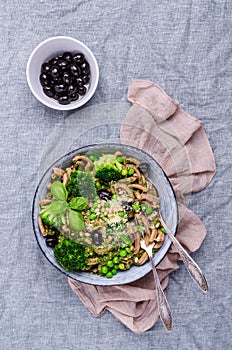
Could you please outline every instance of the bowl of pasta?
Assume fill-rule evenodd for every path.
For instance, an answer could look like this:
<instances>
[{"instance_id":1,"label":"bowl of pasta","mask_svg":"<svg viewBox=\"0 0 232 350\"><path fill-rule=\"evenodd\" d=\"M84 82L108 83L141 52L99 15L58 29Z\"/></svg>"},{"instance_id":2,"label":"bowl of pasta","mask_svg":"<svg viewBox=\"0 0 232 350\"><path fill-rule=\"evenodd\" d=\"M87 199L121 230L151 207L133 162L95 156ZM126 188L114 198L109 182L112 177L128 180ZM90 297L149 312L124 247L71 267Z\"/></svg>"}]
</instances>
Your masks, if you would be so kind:
<instances>
[{"instance_id":1,"label":"bowl of pasta","mask_svg":"<svg viewBox=\"0 0 232 350\"><path fill-rule=\"evenodd\" d=\"M176 231L178 220L177 204L173 189L165 173L155 160L146 152L137 148L121 144L105 143L86 146L69 152L54 162L43 175L36 189L33 202L32 219L35 236L41 250L50 263L67 276L75 280L96 285L113 285L129 283L146 275L151 269L146 252L141 249L140 240L143 235L148 244L154 242L153 257L156 266L165 256L172 243L160 221L160 213L174 235Z\"/></svg>"}]
</instances>

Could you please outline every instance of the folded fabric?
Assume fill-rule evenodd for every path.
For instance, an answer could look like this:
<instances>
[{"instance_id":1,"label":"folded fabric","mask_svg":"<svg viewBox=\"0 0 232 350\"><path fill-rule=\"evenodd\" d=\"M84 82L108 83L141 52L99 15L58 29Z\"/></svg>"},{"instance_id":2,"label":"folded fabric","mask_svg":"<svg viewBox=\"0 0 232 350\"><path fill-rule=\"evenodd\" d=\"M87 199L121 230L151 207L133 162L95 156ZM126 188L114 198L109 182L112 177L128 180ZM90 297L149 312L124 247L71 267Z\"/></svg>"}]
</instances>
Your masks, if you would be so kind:
<instances>
[{"instance_id":1,"label":"folded fabric","mask_svg":"<svg viewBox=\"0 0 232 350\"><path fill-rule=\"evenodd\" d=\"M198 217L190 210L185 205L184 195L204 189L209 183L216 172L216 168L213 153L211 149L201 121L189 115L157 85L149 81L141 80L135 80L130 83L128 91L128 99L132 104L122 125L120 132L121 142L144 150L156 160L167 174L177 196L179 217L178 228L176 237L188 252L193 252L201 246L206 234L205 226ZM135 333L141 333L152 327L158 319L158 311L156 299L154 280L151 272L142 278L129 284L116 286L94 286L69 279L70 286L93 315L98 317L106 310L110 311L114 316ZM179 255L174 246L172 245L163 260L158 264L157 270L163 290L167 287L169 274L179 267L178 263Z\"/></svg>"}]
</instances>

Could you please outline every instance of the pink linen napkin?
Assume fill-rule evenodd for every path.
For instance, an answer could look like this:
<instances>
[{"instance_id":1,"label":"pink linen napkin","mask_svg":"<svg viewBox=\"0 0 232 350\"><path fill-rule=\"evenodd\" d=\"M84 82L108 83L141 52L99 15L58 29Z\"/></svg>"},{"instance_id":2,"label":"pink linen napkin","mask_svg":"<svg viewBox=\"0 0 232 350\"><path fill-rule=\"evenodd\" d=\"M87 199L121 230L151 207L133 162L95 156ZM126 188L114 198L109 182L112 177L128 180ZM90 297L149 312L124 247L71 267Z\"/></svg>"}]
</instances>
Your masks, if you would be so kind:
<instances>
[{"instance_id":1,"label":"pink linen napkin","mask_svg":"<svg viewBox=\"0 0 232 350\"><path fill-rule=\"evenodd\" d=\"M164 170L172 184L178 200L179 221L176 237L188 252L193 252L201 246L206 234L205 226L194 213L185 206L183 195L204 189L210 182L216 171L214 156L211 149L201 121L189 115L180 107L178 102L171 99L158 85L146 80L135 80L130 83L128 91L128 99L132 104L121 127L120 134L122 143L134 146L144 150L155 158ZM158 311L156 299L154 280L151 272L142 278L129 284L116 286L98 286L86 284L69 279L70 287L79 297L83 303L96 318L106 310L110 311L115 317L135 333L142 333L152 327L158 319ZM169 273L179 268L177 261L181 259L173 244L164 258L156 267L163 290L168 286Z\"/></svg>"}]
</instances>

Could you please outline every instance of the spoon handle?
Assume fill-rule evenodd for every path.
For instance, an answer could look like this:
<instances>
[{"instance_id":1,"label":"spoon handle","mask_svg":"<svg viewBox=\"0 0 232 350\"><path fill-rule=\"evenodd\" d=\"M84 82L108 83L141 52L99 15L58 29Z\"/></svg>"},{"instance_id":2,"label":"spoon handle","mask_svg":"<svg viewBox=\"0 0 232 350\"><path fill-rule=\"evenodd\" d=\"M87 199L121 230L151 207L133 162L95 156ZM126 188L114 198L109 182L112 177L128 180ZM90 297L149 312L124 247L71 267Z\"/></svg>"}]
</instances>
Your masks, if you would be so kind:
<instances>
[{"instance_id":1,"label":"spoon handle","mask_svg":"<svg viewBox=\"0 0 232 350\"><path fill-rule=\"evenodd\" d=\"M149 257L152 268L154 278L156 287L157 299L158 308L160 317L164 325L169 332L172 328L172 316L170 308L167 300L163 290L160 283L156 268L154 262L153 258L149 253Z\"/></svg>"},{"instance_id":2,"label":"spoon handle","mask_svg":"<svg viewBox=\"0 0 232 350\"><path fill-rule=\"evenodd\" d=\"M203 292L207 292L208 290L208 285L205 277L203 273L200 268L183 247L172 233L168 228L165 223L162 217L160 215L160 220L162 225L165 229L168 235L171 239L180 256L183 261L184 264L190 275L197 285L200 287Z\"/></svg>"}]
</instances>

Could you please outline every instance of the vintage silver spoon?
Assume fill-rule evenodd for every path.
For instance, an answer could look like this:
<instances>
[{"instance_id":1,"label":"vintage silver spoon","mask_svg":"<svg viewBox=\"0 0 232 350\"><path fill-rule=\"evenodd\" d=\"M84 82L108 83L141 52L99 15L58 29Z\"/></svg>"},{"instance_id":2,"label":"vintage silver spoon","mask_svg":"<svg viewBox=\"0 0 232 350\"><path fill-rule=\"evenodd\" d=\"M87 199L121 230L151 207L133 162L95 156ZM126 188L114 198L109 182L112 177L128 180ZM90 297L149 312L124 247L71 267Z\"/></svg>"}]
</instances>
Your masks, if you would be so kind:
<instances>
[{"instance_id":1,"label":"vintage silver spoon","mask_svg":"<svg viewBox=\"0 0 232 350\"><path fill-rule=\"evenodd\" d=\"M159 213L160 217L160 221L166 232L172 241L180 256L187 270L192 278L195 282L201 289L204 293L208 291L208 285L205 277L199 266L196 263L190 256L187 252L179 242L169 229L163 219L161 214Z\"/></svg>"},{"instance_id":2,"label":"vintage silver spoon","mask_svg":"<svg viewBox=\"0 0 232 350\"><path fill-rule=\"evenodd\" d=\"M170 331L172 328L172 316L170 308L167 300L163 290L161 286L157 272L153 258L152 251L154 244L154 243L150 244L147 246L144 239L140 239L140 244L141 248L147 252L152 268L155 283L156 289L157 301L159 314L162 321L167 330Z\"/></svg>"}]
</instances>

